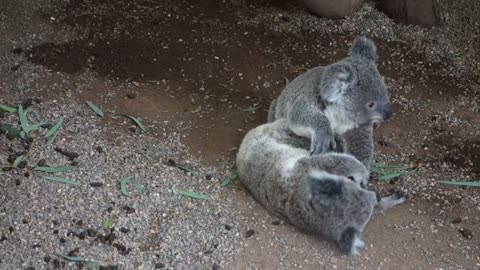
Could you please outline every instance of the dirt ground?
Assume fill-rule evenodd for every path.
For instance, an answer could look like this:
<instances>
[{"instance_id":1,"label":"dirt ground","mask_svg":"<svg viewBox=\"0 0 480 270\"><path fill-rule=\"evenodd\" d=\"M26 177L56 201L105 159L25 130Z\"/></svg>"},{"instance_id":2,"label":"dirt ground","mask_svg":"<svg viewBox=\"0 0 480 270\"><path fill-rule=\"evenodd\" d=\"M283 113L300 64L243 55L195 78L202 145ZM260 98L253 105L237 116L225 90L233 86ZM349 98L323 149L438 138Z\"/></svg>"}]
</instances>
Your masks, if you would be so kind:
<instances>
[{"instance_id":1,"label":"dirt ground","mask_svg":"<svg viewBox=\"0 0 480 270\"><path fill-rule=\"evenodd\" d=\"M153 130L151 136L166 138L175 134L187 145L190 153L204 165L212 167L224 165L233 169L236 151L247 130L265 122L269 103L282 89L286 82L311 67L329 64L347 55L354 33L315 34L310 31L292 33L275 31L263 23L255 24L244 19L257 17L256 10L269 4L281 11L278 23L289 22L290 6L281 1L164 1L143 0L127 1L80 0L34 7L24 7L23 20L16 25L8 24L10 13L2 13L4 24L0 50L6 63L13 63L2 70L2 94L13 90L25 76L24 66L39 66L50 70L50 75L35 79L36 83L54 90L36 94L44 101L66 96L79 102L90 100L107 110L118 111L140 117ZM461 78L440 76L445 66L429 63L424 54L413 49L409 44L375 38L380 57L379 68L387 83L394 108L394 116L375 131L375 161L419 166L419 171L396 181L382 182L374 179L370 188L385 194L393 187L404 189L409 196L408 202L373 219L365 231L366 250L357 258L342 257L333 245L304 234L285 224L280 224L247 194L241 190L228 191L239 222L239 230L243 235L247 229L254 228L256 234L241 241L236 254L219 267L232 269L480 269L480 191L473 188L457 188L434 183L439 180L480 180L480 93L478 78L470 77ZM54 74L67 74L70 87L52 87L59 82ZM121 124L111 119L105 119L99 125L129 131ZM0 96L0 103L17 101ZM11 9L17 4L2 0ZM7 94L21 100L21 94ZM89 86L81 86L87 77ZM106 132L104 140L112 140Z\"/></svg>"}]
</instances>

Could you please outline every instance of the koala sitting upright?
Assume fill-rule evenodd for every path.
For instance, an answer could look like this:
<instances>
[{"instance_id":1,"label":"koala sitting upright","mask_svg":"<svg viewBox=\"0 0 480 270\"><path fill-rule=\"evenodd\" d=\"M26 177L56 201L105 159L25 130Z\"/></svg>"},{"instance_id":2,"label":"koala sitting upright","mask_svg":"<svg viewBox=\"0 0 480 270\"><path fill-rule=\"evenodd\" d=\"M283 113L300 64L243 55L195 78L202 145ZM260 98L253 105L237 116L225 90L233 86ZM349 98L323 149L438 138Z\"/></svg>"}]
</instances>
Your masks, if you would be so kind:
<instances>
[{"instance_id":1,"label":"koala sitting upright","mask_svg":"<svg viewBox=\"0 0 480 270\"><path fill-rule=\"evenodd\" d=\"M366 139L366 143L372 143L365 151L373 151L373 142L369 139L368 132L372 138L371 129L372 124L381 122L389 118L393 112L389 101L386 87L377 69L376 61L377 57L376 48L373 42L365 37L361 36L354 39L351 49L351 56L325 67L316 67L297 77L285 87L278 99L274 100L271 105L268 119L269 123L280 118L287 118L291 130L298 135L310 139L310 154L320 154L335 149L335 136L341 137L345 132L357 128L361 132L366 132L367 136L363 136L360 140ZM369 166L370 158L367 153L365 165ZM356 136L350 136L353 140Z\"/></svg>"},{"instance_id":2,"label":"koala sitting upright","mask_svg":"<svg viewBox=\"0 0 480 270\"><path fill-rule=\"evenodd\" d=\"M382 211L403 202L405 198L396 194L383 198L378 202L375 193L364 188L367 184L369 173L365 166L351 155L339 153L331 153L311 156L304 146L305 139L296 135L289 130L287 119L280 119L274 122L262 125L248 132L241 145L237 157L237 167L240 176L240 180L256 199L272 213L281 217L302 230L318 235L336 242L343 253L348 254L357 254L364 244L360 239L360 235L375 210Z\"/></svg>"}]
</instances>

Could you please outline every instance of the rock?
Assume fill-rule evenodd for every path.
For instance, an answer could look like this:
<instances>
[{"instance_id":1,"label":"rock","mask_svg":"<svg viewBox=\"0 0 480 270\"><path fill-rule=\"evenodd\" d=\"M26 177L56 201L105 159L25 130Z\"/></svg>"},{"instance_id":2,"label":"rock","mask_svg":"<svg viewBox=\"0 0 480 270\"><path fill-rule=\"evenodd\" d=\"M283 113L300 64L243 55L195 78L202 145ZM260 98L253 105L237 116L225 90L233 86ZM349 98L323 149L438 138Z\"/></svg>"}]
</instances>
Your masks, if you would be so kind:
<instances>
[{"instance_id":1,"label":"rock","mask_svg":"<svg viewBox=\"0 0 480 270\"><path fill-rule=\"evenodd\" d=\"M456 224L460 223L462 220L462 218L460 217L458 217L454 219L451 221L451 223Z\"/></svg>"},{"instance_id":2,"label":"rock","mask_svg":"<svg viewBox=\"0 0 480 270\"><path fill-rule=\"evenodd\" d=\"M472 239L473 235L473 232L471 230L463 228L461 228L459 229L460 235L461 233L463 237L467 239Z\"/></svg>"},{"instance_id":3,"label":"rock","mask_svg":"<svg viewBox=\"0 0 480 270\"><path fill-rule=\"evenodd\" d=\"M246 238L249 238L255 234L255 231L253 229L249 229L249 231L248 229L245 235Z\"/></svg>"},{"instance_id":4,"label":"rock","mask_svg":"<svg viewBox=\"0 0 480 270\"><path fill-rule=\"evenodd\" d=\"M317 15L328 18L343 18L349 15L357 8L363 4L366 0L339 0L335 1L323 0L300 0L308 9Z\"/></svg>"}]
</instances>

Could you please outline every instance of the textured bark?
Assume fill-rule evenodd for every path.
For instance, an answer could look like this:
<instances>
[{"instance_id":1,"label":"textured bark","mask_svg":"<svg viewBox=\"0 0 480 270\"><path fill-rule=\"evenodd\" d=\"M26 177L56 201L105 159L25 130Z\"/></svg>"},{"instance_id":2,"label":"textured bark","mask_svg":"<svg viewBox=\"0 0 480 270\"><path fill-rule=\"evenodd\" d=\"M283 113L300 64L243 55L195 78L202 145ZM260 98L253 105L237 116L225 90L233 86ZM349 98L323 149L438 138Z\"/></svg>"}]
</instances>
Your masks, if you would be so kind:
<instances>
[{"instance_id":1,"label":"textured bark","mask_svg":"<svg viewBox=\"0 0 480 270\"><path fill-rule=\"evenodd\" d=\"M398 22L406 24L412 24L430 27L437 24L437 20L435 10L435 5L433 0L380 0L379 9L384 12L393 19Z\"/></svg>"},{"instance_id":2,"label":"textured bark","mask_svg":"<svg viewBox=\"0 0 480 270\"><path fill-rule=\"evenodd\" d=\"M306 7L314 13L322 17L331 18L342 18L351 14L358 7L366 1L364 0L300 0Z\"/></svg>"}]
</instances>

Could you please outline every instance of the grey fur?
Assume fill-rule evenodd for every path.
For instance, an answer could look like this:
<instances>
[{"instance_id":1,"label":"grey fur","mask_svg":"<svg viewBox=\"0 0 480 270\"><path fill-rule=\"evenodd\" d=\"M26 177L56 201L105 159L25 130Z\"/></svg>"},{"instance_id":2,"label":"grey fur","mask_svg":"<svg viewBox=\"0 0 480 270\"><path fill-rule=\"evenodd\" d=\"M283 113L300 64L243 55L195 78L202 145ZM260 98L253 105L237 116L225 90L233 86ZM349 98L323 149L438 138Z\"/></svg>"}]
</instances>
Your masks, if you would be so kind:
<instances>
[{"instance_id":1,"label":"grey fur","mask_svg":"<svg viewBox=\"0 0 480 270\"><path fill-rule=\"evenodd\" d=\"M351 56L325 67L316 67L297 77L285 87L278 99L272 103L269 115L269 122L282 118L288 118L290 129L298 135L311 139L310 150L311 154L321 154L336 148L335 136L341 136L348 131L359 127L372 125L388 119L391 114L391 108L385 84L377 69L376 60L376 48L371 40L361 36L354 40L351 50ZM370 137L349 135L344 138L366 139L366 145L370 142L372 133ZM364 150L355 150L351 148L351 152L369 152L370 145ZM364 145L356 142L352 143L346 143L350 145L361 146ZM371 160L372 151L369 157L362 157L361 160ZM369 128L360 128L364 132L372 130ZM368 106L373 103L373 108Z\"/></svg>"},{"instance_id":2,"label":"grey fur","mask_svg":"<svg viewBox=\"0 0 480 270\"><path fill-rule=\"evenodd\" d=\"M351 155L339 153L331 153L319 155L312 155L304 148L306 139L296 135L290 131L287 119L280 119L272 123L262 125L248 132L241 145L237 157L237 166L241 181L254 197L272 213L283 218L295 226L303 230L336 242L342 252L349 254L357 254L363 243L360 239L360 235L376 208L380 206L378 212L404 201L403 197L388 197L380 200L381 204L378 204L376 194L361 187L366 184L369 174L365 166Z\"/></svg>"}]
</instances>

